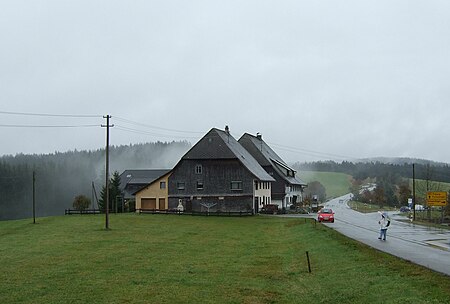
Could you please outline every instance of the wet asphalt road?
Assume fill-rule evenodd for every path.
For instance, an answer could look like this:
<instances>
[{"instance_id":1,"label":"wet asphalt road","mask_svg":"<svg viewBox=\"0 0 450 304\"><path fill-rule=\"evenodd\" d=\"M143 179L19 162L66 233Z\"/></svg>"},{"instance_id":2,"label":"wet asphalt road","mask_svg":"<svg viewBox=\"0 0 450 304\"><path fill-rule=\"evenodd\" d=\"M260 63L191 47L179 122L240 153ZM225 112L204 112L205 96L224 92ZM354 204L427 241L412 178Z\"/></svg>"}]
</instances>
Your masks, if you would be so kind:
<instances>
[{"instance_id":1,"label":"wet asphalt road","mask_svg":"<svg viewBox=\"0 0 450 304\"><path fill-rule=\"evenodd\" d=\"M387 241L378 240L379 232L378 220L381 218L379 213L370 213L366 214L360 213L349 208L347 204L350 196L346 195L327 202L326 206L332 208L335 213L335 222L325 224L343 234L377 249L445 274L450 276L450 230L435 228L431 228L413 224L409 222L403 222L397 220L401 218L396 212L388 212L391 219L391 224L387 232Z\"/></svg>"}]
</instances>

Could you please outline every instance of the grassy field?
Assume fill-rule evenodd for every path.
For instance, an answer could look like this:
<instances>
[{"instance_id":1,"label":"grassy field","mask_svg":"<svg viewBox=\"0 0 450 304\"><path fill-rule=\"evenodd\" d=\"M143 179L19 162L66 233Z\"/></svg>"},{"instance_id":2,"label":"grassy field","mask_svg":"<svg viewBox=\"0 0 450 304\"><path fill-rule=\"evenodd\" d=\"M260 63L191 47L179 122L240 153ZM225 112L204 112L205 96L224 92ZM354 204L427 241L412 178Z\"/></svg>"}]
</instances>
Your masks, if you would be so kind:
<instances>
[{"instance_id":1,"label":"grassy field","mask_svg":"<svg viewBox=\"0 0 450 304\"><path fill-rule=\"evenodd\" d=\"M196 217L189 216L124 214L111 216L109 231L104 230L104 217L100 215L38 218L36 225L27 220L0 222L0 303L446 303L450 297L450 278L374 250L348 239L321 225L314 225L310 220L261 216L238 218ZM307 272L306 250L310 254L312 273Z\"/></svg>"},{"instance_id":2,"label":"grassy field","mask_svg":"<svg viewBox=\"0 0 450 304\"><path fill-rule=\"evenodd\" d=\"M350 201L348 204L352 209L358 211L362 213L368 213L380 211L389 211L398 210L393 207L388 206L384 206L382 209L379 205L362 203L357 201Z\"/></svg>"},{"instance_id":3,"label":"grassy field","mask_svg":"<svg viewBox=\"0 0 450 304\"><path fill-rule=\"evenodd\" d=\"M329 198L338 197L349 193L349 189L351 185L350 179L350 175L344 174L345 173L326 172L306 171L302 171L298 174L300 178L307 183L314 181L318 181L325 187L327 196Z\"/></svg>"}]
</instances>

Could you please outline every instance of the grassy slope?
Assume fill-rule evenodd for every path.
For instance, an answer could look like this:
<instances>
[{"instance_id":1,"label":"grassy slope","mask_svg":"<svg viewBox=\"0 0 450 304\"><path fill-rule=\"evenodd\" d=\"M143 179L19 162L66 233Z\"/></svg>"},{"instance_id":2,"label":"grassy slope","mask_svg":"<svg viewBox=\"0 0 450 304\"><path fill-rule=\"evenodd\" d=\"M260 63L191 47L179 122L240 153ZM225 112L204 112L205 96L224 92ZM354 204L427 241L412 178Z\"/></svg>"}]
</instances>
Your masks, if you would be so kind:
<instances>
[{"instance_id":1,"label":"grassy slope","mask_svg":"<svg viewBox=\"0 0 450 304\"><path fill-rule=\"evenodd\" d=\"M303 180L308 183L314 181L318 181L325 187L327 196L329 198L341 196L345 194L349 193L349 189L351 185L350 180L351 177L348 175L343 173L327 172L303 171L299 172L299 177Z\"/></svg>"},{"instance_id":2,"label":"grassy slope","mask_svg":"<svg viewBox=\"0 0 450 304\"><path fill-rule=\"evenodd\" d=\"M426 180L424 180L416 179L416 196L421 198L425 200L427 192L427 184ZM433 182L433 181L429 183L429 191L446 191L446 192L450 191L450 183L438 182ZM411 179L409 180L410 188L411 190L412 188L412 184L413 180Z\"/></svg>"},{"instance_id":3,"label":"grassy slope","mask_svg":"<svg viewBox=\"0 0 450 304\"><path fill-rule=\"evenodd\" d=\"M450 298L450 278L376 251L350 240L321 225L315 226L307 220L259 216L244 218L228 218L127 214L110 217L112 230L104 231L104 216L75 216L40 218L35 226L28 220L0 222L0 303L414 303L443 303ZM306 250L311 255L312 273L308 273L305 255Z\"/></svg>"}]
</instances>

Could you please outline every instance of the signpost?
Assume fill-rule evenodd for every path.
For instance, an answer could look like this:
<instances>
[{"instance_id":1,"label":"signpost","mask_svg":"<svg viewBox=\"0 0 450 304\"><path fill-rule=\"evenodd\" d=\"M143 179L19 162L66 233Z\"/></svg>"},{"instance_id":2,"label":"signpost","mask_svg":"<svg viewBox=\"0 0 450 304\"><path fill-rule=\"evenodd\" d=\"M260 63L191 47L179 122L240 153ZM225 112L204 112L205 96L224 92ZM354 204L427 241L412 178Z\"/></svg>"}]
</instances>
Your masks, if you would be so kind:
<instances>
[{"instance_id":1,"label":"signpost","mask_svg":"<svg viewBox=\"0 0 450 304\"><path fill-rule=\"evenodd\" d=\"M440 191L438 192L427 192L427 202L428 206L439 206L443 207L447 205L448 201L447 194L448 193L444 191Z\"/></svg>"}]
</instances>

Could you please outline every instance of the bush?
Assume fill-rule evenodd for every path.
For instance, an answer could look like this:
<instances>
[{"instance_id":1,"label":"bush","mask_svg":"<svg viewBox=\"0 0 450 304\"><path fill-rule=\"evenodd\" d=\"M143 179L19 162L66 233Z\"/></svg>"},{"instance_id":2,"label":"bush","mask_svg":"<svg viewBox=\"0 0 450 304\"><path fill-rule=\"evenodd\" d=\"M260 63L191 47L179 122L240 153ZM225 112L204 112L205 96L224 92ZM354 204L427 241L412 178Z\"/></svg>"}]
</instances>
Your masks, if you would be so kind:
<instances>
[{"instance_id":1,"label":"bush","mask_svg":"<svg viewBox=\"0 0 450 304\"><path fill-rule=\"evenodd\" d=\"M91 200L85 196L83 195L80 195L76 196L73 203L73 207L77 210L83 210L87 209L90 205L91 204Z\"/></svg>"}]
</instances>

